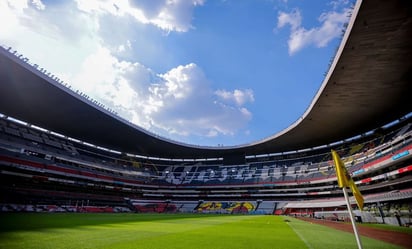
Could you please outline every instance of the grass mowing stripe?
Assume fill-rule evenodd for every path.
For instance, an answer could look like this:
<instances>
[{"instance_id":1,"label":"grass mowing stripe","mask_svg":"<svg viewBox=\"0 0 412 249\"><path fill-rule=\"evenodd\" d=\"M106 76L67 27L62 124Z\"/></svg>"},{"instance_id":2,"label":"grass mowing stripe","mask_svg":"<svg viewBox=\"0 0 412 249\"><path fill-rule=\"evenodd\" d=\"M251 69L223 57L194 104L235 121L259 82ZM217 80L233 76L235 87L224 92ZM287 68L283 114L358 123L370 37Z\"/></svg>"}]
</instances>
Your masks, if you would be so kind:
<instances>
[{"instance_id":1,"label":"grass mowing stripe","mask_svg":"<svg viewBox=\"0 0 412 249\"><path fill-rule=\"evenodd\" d=\"M35 248L44 249L65 249L69 248L96 249L144 249L177 249L181 248L206 249L269 249L276 248L289 249L308 248L307 243L314 249L339 249L356 248L356 242L353 235L288 217L291 221L293 229L284 221L285 217L273 216L199 215L187 214L162 215L124 214L0 214L0 249L31 249ZM399 248L378 241L364 240L364 248L391 249ZM306 243L301 238L306 239Z\"/></svg>"},{"instance_id":2,"label":"grass mowing stripe","mask_svg":"<svg viewBox=\"0 0 412 249\"><path fill-rule=\"evenodd\" d=\"M289 221L288 224L291 228L298 236L305 244L308 247L306 248L313 249L314 249L309 243L301 234L298 230L294 228L292 224Z\"/></svg>"},{"instance_id":3,"label":"grass mowing stripe","mask_svg":"<svg viewBox=\"0 0 412 249\"><path fill-rule=\"evenodd\" d=\"M151 216L152 220L146 216L136 215L125 216L121 215L94 214L46 215L20 214L5 219L8 223L1 223L0 242L0 248L40 248L44 249L51 248L55 249L74 248L109 248L113 249L134 248L155 249L160 248L175 249L179 248L216 249L226 249L235 248L239 249L304 248L304 244L284 223L280 217L270 216L219 216L191 215ZM12 227L11 231L7 231L8 224Z\"/></svg>"},{"instance_id":4,"label":"grass mowing stripe","mask_svg":"<svg viewBox=\"0 0 412 249\"><path fill-rule=\"evenodd\" d=\"M279 217L269 216L235 216L228 222L189 231L183 234L179 233L168 234L155 238L150 238L148 243L143 245L141 248L160 248L166 244L171 246L165 248L175 248L220 249L218 248L227 249L233 248L240 249L264 249L281 248L288 249L305 248L303 243L283 221L279 220Z\"/></svg>"},{"instance_id":5,"label":"grass mowing stripe","mask_svg":"<svg viewBox=\"0 0 412 249\"><path fill-rule=\"evenodd\" d=\"M338 249L357 248L357 245L355 237L353 233L346 232L337 230L329 227L316 224L296 219L289 217L287 217L293 224L294 229L300 233L308 242L314 249L327 249L331 248ZM364 249L400 249L401 247L381 241L370 238L361 235L362 244Z\"/></svg>"}]
</instances>

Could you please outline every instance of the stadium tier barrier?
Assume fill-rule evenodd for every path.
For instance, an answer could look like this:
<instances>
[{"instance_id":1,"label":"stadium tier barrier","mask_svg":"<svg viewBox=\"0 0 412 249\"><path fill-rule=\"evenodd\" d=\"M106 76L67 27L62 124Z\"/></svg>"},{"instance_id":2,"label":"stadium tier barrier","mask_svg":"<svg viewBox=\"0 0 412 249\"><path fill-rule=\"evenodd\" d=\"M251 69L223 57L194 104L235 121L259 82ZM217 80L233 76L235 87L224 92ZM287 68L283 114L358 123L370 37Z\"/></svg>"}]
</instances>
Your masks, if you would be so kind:
<instances>
[{"instance_id":1,"label":"stadium tier barrier","mask_svg":"<svg viewBox=\"0 0 412 249\"><path fill-rule=\"evenodd\" d=\"M11 176L33 181L33 189L29 191L17 187L8 189L12 191L31 192L35 191L37 196L47 193L58 197L69 196L73 199L83 195L87 198L116 200L114 193L120 193L124 196L132 195L137 188L145 190L140 195L146 198L196 198L210 198L217 195L222 200L227 196L234 196L245 201L208 201L209 205L199 209L190 205L170 203L147 204L128 207L132 211L177 212L195 210L203 212L230 212L225 207L237 203L240 212L245 209L250 213L279 213L279 208L253 201L256 208L248 210L243 203L259 195L287 199L298 197L307 198L322 194L331 194L334 187L335 174L330 158L324 155L314 155L307 158L302 157L276 160L271 159L261 162L252 162L242 165L205 164L201 163L185 164L172 163L158 164L151 163L151 168L130 160L127 165L123 159L111 157L95 148L88 148L50 133L36 130L28 126L0 119L0 162L3 166L1 173L3 177ZM389 134L360 145L348 146L339 150L345 154L344 161L357 183L361 184L363 189L368 190L385 180L390 180L394 183L403 176L408 176L412 170L412 165L401 165L391 170L389 166L404 160L410 160L412 153L411 125L409 124ZM60 184L68 191L53 191L35 188L37 183L41 187L47 183ZM397 196L377 196L373 201L391 201L404 198L405 193L401 190ZM317 187L311 187L312 184L321 184L324 190L314 192ZM91 207L83 211L101 212L100 208ZM90 193L82 193L78 190L90 189ZM377 175L380 170L386 170L383 174ZM111 194L92 194L102 192ZM216 190L223 187L227 190Z\"/></svg>"}]
</instances>

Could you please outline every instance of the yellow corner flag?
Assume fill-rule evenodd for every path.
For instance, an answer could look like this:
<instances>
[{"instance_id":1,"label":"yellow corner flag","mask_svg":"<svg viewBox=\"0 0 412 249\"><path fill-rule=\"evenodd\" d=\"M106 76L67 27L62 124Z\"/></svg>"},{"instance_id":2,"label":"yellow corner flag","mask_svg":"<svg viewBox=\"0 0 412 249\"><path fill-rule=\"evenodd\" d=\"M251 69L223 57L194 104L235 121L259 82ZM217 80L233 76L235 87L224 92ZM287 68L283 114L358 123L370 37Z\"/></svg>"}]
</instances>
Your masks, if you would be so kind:
<instances>
[{"instance_id":1,"label":"yellow corner flag","mask_svg":"<svg viewBox=\"0 0 412 249\"><path fill-rule=\"evenodd\" d=\"M340 188L349 187L351 188L353 196L354 196L358 206L361 211L363 208L364 201L363 197L361 193L355 184L353 180L349 174L344 164L340 158L336 151L332 150L332 156L335 166L337 179L338 181L338 185Z\"/></svg>"}]
</instances>

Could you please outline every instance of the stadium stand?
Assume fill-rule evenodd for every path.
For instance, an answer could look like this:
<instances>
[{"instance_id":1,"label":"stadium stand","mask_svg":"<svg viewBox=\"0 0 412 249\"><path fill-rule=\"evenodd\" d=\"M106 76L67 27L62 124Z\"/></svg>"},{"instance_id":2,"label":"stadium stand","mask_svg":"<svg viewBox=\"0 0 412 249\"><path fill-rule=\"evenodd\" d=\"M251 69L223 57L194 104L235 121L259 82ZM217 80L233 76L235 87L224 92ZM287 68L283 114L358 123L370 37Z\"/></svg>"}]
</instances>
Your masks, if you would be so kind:
<instances>
[{"instance_id":1,"label":"stadium stand","mask_svg":"<svg viewBox=\"0 0 412 249\"><path fill-rule=\"evenodd\" d=\"M325 119L320 108L305 119L300 129L285 138L300 144L291 146L291 142L276 143L284 138L275 138L256 146L244 147L248 153L238 154L225 154L225 148L201 149L163 140L146 131L142 131L116 115L115 111L109 109L47 73L41 68L30 64L10 48L0 48L0 61L5 69L0 68L1 86L0 109L19 115L22 110L12 101L4 103L12 94L4 85L9 84L9 68L17 70L28 79L24 84L43 84L44 89L56 92L66 97L67 102L75 106L74 100L80 100L77 108L101 118L108 126L126 128L137 139L132 143L116 136L110 137L109 142L100 136L90 136L64 124L60 126L47 116L47 111L41 109L41 114L29 117L30 113L16 117L8 113L0 115L0 212L136 212L171 213L175 212L196 213L223 213L300 215L340 220L346 220L344 199L338 186L330 150L336 150L365 198L365 211L357 214L365 221L395 222L395 213L401 215L401 224L411 224L412 210L412 118L409 99L397 105L392 106L389 113L376 112L370 108L361 114L353 113L359 119L368 114L368 120L353 126L343 126L342 135L329 130L324 138L313 131L320 131L312 127L311 120L319 115L318 123ZM391 81L392 85L403 80L410 85L403 67L405 60L384 61L390 73L395 74L392 67L399 67L401 79ZM342 88L335 81L352 79L345 78L348 73L339 74L345 67L339 64L336 77L333 70L329 91ZM393 22L403 22L404 28L392 33L410 34L410 17L402 15ZM368 37L382 32L366 33L365 22L356 25L355 41L365 32ZM397 42L392 49L403 48L410 52L409 37L404 40L391 39ZM357 43L349 39L349 58L358 58ZM383 8L393 2L387 1L375 6L372 1L364 1L370 8ZM373 9L372 14L365 8L365 14L369 19L369 27L377 11ZM176 155L159 150L174 147ZM120 148L140 150L141 154L134 154ZM83 122L71 122L81 131ZM379 115L385 115L377 126L374 122ZM53 130L44 128L39 123L61 129ZM273 146L279 151L267 151L263 148ZM321 142L308 140L309 135L315 136ZM183 157L192 153L196 155L192 158ZM280 146L294 149L282 151ZM39 122L31 124L25 118ZM80 137L73 138L68 134L76 134ZM363 47L363 51L376 51ZM101 142L93 145L90 140ZM43 106L41 100L35 103ZM312 131L306 137L306 131Z\"/></svg>"},{"instance_id":2,"label":"stadium stand","mask_svg":"<svg viewBox=\"0 0 412 249\"><path fill-rule=\"evenodd\" d=\"M70 141L64 137L60 137L7 117L0 119L0 147L2 211L51 212L184 212L312 215L316 212L333 211L344 207L343 200L336 188L336 176L327 150L322 149L313 153L298 153L284 157L278 156L259 162L250 162L240 165L231 165L191 163L171 165L155 160L148 162L140 161ZM364 195L367 209L371 209L377 203L391 203L395 201L398 205L410 207L409 201L412 197L412 191L407 187L411 180L412 128L409 118L385 128L385 132L378 136L362 137L338 148L348 168Z\"/></svg>"}]
</instances>

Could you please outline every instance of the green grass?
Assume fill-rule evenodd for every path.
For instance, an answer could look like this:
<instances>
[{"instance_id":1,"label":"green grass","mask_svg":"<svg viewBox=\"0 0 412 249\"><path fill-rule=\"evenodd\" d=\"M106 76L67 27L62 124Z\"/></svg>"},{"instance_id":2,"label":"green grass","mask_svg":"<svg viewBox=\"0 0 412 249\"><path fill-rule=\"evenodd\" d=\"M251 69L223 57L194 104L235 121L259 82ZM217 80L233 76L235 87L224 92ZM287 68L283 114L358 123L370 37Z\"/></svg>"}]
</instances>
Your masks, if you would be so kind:
<instances>
[{"instance_id":1,"label":"green grass","mask_svg":"<svg viewBox=\"0 0 412 249\"><path fill-rule=\"evenodd\" d=\"M306 248L321 249L328 249L332 248L336 249L353 248L358 248L356 242L355 236L351 233L339 231L330 228L326 226L319 225L295 219L291 219L290 226L302 239L307 241L308 247ZM364 249L372 248L375 249L380 249L401 248L401 247L384 242L373 239L367 237L361 236L361 241Z\"/></svg>"},{"instance_id":2,"label":"green grass","mask_svg":"<svg viewBox=\"0 0 412 249\"><path fill-rule=\"evenodd\" d=\"M361 225L364 226L385 230L400 232L410 234L412 235L412 229L408 227L404 227L391 225L385 224L367 224L365 223Z\"/></svg>"},{"instance_id":3,"label":"green grass","mask_svg":"<svg viewBox=\"0 0 412 249\"><path fill-rule=\"evenodd\" d=\"M355 239L352 234L338 231L322 226L290 218L290 222L284 222L285 217L273 216L201 215L179 214L159 215L128 214L0 214L0 248L24 248L55 249L64 248L89 249L96 248L119 249L134 248L155 249L159 248L166 249L188 248L193 249L232 249L270 249L274 248L291 249L305 248L314 249L331 248L338 249L357 248ZM364 249L373 248L400 248L395 246L368 238L362 238Z\"/></svg>"}]
</instances>

